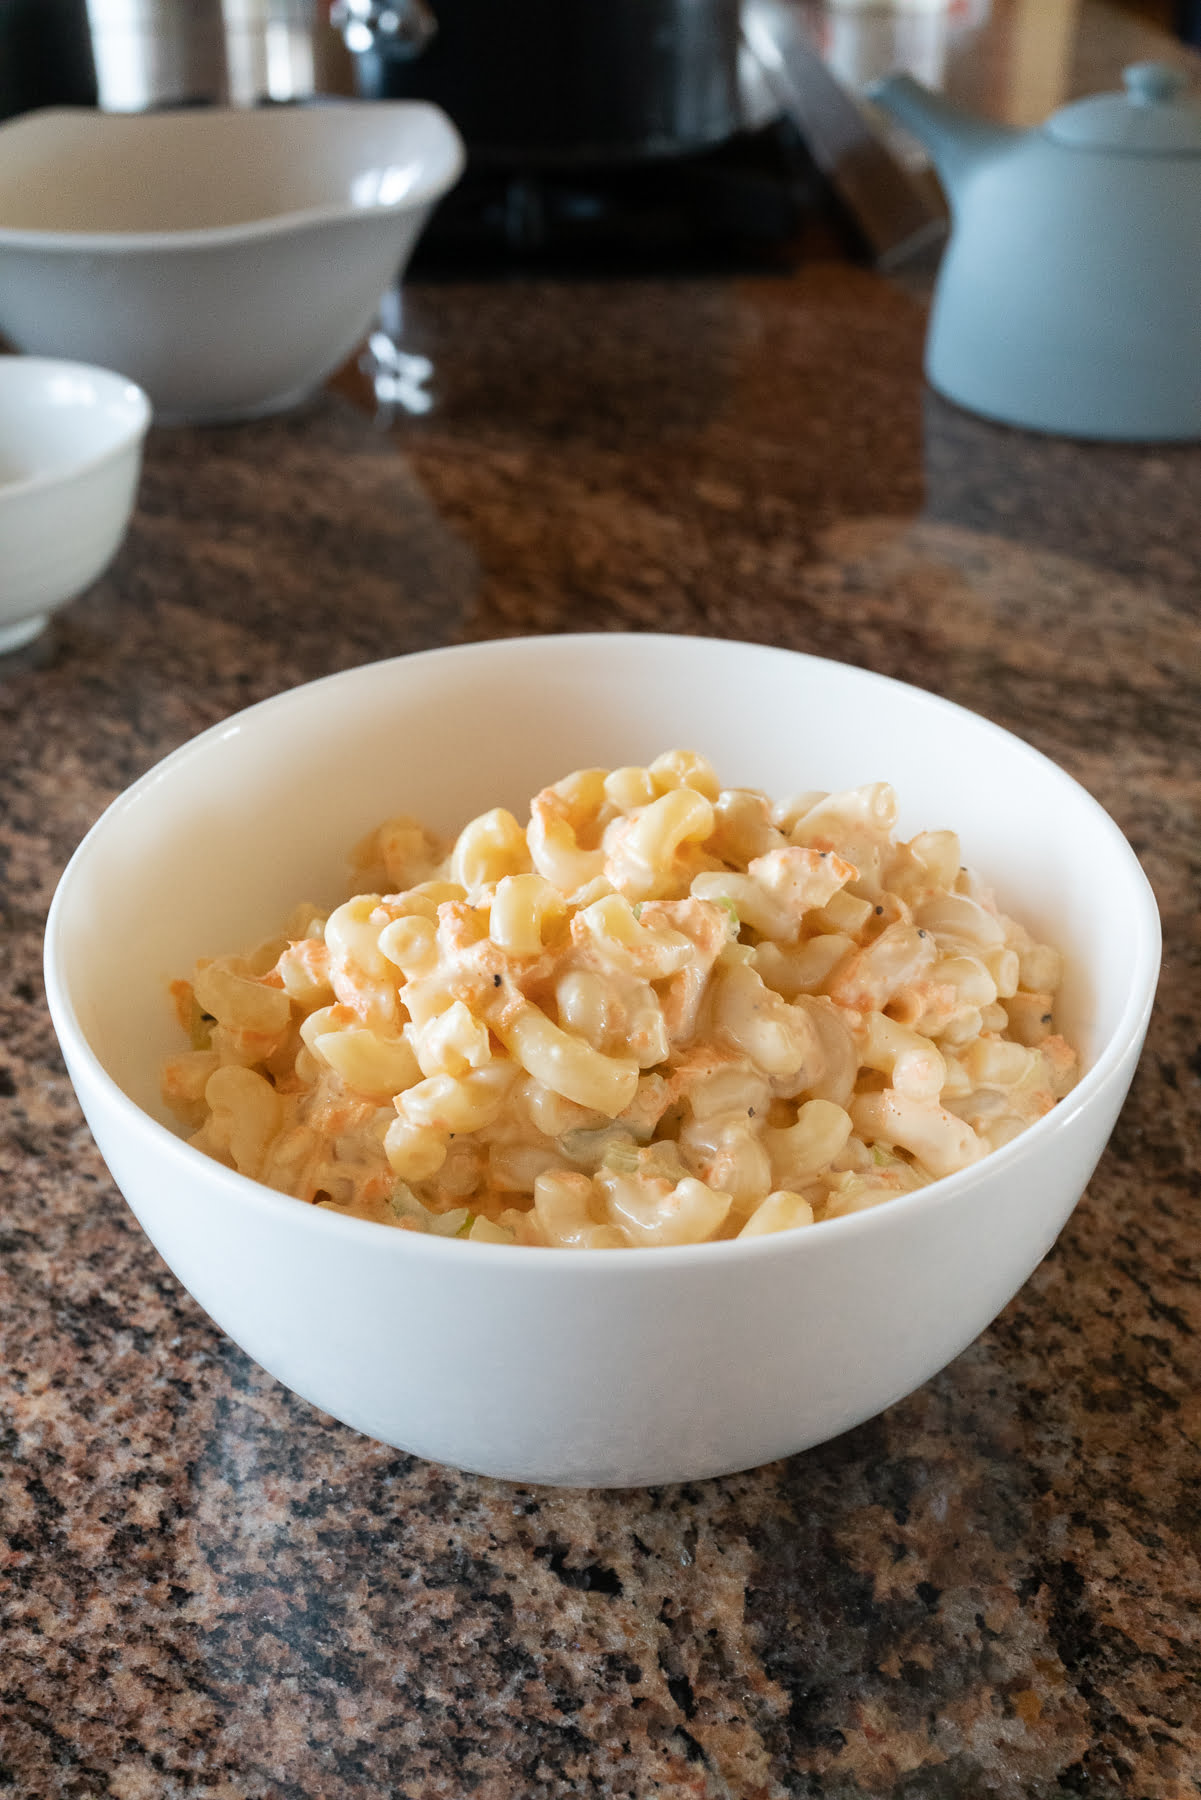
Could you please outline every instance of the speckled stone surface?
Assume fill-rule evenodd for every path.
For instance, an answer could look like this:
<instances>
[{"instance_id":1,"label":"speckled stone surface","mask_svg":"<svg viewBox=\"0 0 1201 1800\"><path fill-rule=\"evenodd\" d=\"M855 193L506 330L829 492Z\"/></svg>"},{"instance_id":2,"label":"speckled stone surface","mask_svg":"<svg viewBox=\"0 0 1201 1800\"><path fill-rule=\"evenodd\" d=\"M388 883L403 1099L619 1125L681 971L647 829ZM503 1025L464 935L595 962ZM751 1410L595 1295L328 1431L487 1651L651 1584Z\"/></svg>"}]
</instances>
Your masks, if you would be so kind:
<instances>
[{"instance_id":1,"label":"speckled stone surface","mask_svg":"<svg viewBox=\"0 0 1201 1800\"><path fill-rule=\"evenodd\" d=\"M385 429L356 370L301 414L238 429L153 433L133 531L111 572L0 678L0 1793L36 1800L322 1800L692 1796L1182 1800L1201 1792L1201 740L1201 449L1084 448L985 426L922 391L920 300L860 269L815 260L790 279L427 286L409 296L405 344L432 356L434 409ZM447 641L580 628L659 628L753 638L827 653L933 688L1017 730L1083 779L1141 853L1164 913L1165 974L1146 1054L1112 1143L1059 1244L991 1330L927 1387L839 1441L752 1473L677 1489L600 1493L521 1489L433 1467L361 1438L278 1387L217 1332L164 1268L113 1188L78 1112L46 1015L39 974L43 918L62 863L106 802L170 748L246 703L332 669Z\"/></svg>"}]
</instances>

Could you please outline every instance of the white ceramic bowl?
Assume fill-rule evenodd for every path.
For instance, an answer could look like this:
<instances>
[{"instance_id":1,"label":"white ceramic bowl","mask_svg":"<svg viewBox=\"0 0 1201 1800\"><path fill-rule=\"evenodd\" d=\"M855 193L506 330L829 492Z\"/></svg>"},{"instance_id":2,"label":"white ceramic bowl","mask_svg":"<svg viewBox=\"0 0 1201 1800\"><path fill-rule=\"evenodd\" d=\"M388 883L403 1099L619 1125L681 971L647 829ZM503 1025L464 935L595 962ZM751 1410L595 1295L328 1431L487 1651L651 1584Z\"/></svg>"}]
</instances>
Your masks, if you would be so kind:
<instances>
[{"instance_id":1,"label":"white ceramic bowl","mask_svg":"<svg viewBox=\"0 0 1201 1800\"><path fill-rule=\"evenodd\" d=\"M0 356L0 654L16 649L42 631L50 611L78 595L101 574L121 545L133 507L151 409L144 393L129 380L103 369L56 360Z\"/></svg>"},{"instance_id":2,"label":"white ceramic bowl","mask_svg":"<svg viewBox=\"0 0 1201 1800\"><path fill-rule=\"evenodd\" d=\"M24 351L71 356L119 369L147 389L160 422L248 417L286 408L303 398L343 361L367 330L380 297L402 270L432 207L460 173L464 150L452 124L438 109L421 103L342 103L304 108L215 109L135 115L53 108L0 124L0 331Z\"/></svg>"},{"instance_id":3,"label":"white ceramic bowl","mask_svg":"<svg viewBox=\"0 0 1201 1800\"><path fill-rule=\"evenodd\" d=\"M1097 803L1060 769L1002 730L932 696L855 669L753 645L651 636L600 635L495 642L421 654L336 675L257 706L185 745L115 803L85 839L61 881L48 925L46 971L50 1008L82 1106L117 1182L168 1265L223 1329L283 1383L363 1432L426 1457L522 1481L617 1485L664 1482L753 1466L828 1438L888 1406L954 1358L996 1315L1054 1243L1106 1142L1139 1055L1158 971L1158 912L1134 853ZM726 780L783 793L890 778L900 790L903 829L958 826L968 858L1033 929L1070 952L1063 1015L1088 1072L1054 1113L978 1166L874 1210L772 1238L679 1248L577 1252L449 1242L332 1215L271 1192L207 1160L176 1137L158 1096L160 1059L179 1045L165 987L200 955L251 946L300 900L342 897L346 850L376 822L402 808L447 831L496 802L516 809L544 783L575 767L641 762L676 744L702 750Z\"/></svg>"}]
</instances>

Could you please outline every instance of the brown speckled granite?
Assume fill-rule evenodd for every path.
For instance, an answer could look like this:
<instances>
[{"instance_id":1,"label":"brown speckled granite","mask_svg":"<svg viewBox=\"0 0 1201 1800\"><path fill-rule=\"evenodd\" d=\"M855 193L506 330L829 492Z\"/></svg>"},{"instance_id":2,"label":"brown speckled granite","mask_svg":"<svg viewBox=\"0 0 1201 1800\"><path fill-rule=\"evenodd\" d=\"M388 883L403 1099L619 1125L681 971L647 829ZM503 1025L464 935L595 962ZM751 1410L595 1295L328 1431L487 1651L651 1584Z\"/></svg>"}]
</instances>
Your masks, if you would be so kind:
<instances>
[{"instance_id":1,"label":"brown speckled granite","mask_svg":"<svg viewBox=\"0 0 1201 1800\"><path fill-rule=\"evenodd\" d=\"M237 429L153 434L132 536L109 575L0 675L0 907L0 1792L31 1800L329 1800L689 1796L1184 1800L1201 1792L1201 1150L1201 743L1201 449L1082 448L987 427L922 394L920 303L868 274L830 262L785 281L428 287L410 296L408 342L435 359L435 410L388 433L371 422L358 374L296 417ZM113 1191L67 1084L40 994L40 930L58 870L101 806L159 756L240 705L331 669L448 640L594 626L732 634L819 650L935 688L1018 730L1075 772L1115 814L1144 858L1165 914L1166 972L1147 1052L1111 1147L1058 1246L993 1328L925 1389L839 1441L755 1473L680 1489L594 1494L515 1489L423 1464L356 1436L277 1387L222 1338L166 1272Z\"/></svg>"}]
</instances>

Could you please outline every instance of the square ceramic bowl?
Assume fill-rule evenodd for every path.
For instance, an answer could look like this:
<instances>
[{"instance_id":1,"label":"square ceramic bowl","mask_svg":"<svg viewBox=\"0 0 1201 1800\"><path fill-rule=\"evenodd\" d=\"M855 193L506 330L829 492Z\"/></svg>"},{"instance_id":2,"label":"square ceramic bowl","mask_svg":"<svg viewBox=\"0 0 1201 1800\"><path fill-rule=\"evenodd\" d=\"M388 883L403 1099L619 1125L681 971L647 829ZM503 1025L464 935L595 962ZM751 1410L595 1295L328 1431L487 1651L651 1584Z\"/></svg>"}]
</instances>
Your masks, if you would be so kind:
<instances>
[{"instance_id":1,"label":"square ceramic bowl","mask_svg":"<svg viewBox=\"0 0 1201 1800\"><path fill-rule=\"evenodd\" d=\"M422 103L338 103L307 108L209 109L128 116L65 108L34 112L0 125L0 332L22 351L86 360L119 370L147 390L160 422L236 419L282 410L300 401L342 362L367 331L381 295L400 275L434 203L456 181L464 160L460 138L443 112Z\"/></svg>"},{"instance_id":2,"label":"square ceramic bowl","mask_svg":"<svg viewBox=\"0 0 1201 1800\"><path fill-rule=\"evenodd\" d=\"M64 874L48 921L46 963L48 1002L82 1106L118 1184L168 1265L218 1324L279 1380L357 1429L422 1456L521 1481L618 1485L672 1481L749 1467L829 1438L890 1405L951 1360L993 1319L1055 1242L1107 1140L1139 1055L1159 967L1158 911L1138 862L1112 820L1070 776L1005 731L933 696L860 670L757 645L617 634L482 643L361 667L271 699L198 737L137 783L96 823ZM372 825L403 809L447 833L496 803L517 811L545 783L576 767L643 763L670 746L700 750L727 782L779 794L891 779L901 800L900 831L958 827L966 860L997 887L1000 903L1068 955L1061 1026L1081 1050L1085 1073L1071 1094L1023 1135L970 1168L874 1209L774 1237L634 1251L534 1249L440 1239L339 1216L277 1194L213 1162L181 1141L158 1093L162 1058L180 1046L166 985L205 956L261 941L302 897L329 904L345 896L346 852Z\"/></svg>"},{"instance_id":3,"label":"square ceramic bowl","mask_svg":"<svg viewBox=\"0 0 1201 1800\"><path fill-rule=\"evenodd\" d=\"M141 468L142 448L151 415L147 397L134 383L107 370L56 360L0 355L0 655L31 641L44 627L50 612L78 595L104 571L123 540L133 508Z\"/></svg>"}]
</instances>

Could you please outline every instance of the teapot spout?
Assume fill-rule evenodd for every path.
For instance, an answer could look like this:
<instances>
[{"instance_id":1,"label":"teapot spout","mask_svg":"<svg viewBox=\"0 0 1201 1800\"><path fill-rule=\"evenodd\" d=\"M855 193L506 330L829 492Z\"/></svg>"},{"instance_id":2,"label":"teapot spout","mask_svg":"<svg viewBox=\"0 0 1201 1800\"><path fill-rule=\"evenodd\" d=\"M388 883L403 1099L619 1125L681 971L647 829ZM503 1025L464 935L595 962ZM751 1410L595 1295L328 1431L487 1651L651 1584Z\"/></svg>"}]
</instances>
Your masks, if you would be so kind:
<instances>
[{"instance_id":1,"label":"teapot spout","mask_svg":"<svg viewBox=\"0 0 1201 1800\"><path fill-rule=\"evenodd\" d=\"M964 177L975 167L991 159L1023 135L1020 131L981 120L904 74L895 74L873 84L867 96L917 137L930 154L943 185L953 205Z\"/></svg>"}]
</instances>

